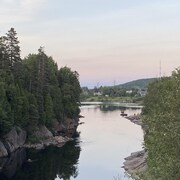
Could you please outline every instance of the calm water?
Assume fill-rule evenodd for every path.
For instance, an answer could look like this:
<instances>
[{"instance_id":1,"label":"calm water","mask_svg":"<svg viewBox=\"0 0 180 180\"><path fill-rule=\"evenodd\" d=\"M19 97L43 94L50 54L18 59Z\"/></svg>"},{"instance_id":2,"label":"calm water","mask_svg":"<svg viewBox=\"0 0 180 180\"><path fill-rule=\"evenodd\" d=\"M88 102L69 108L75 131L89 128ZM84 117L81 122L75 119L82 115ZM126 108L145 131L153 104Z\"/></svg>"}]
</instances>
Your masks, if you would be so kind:
<instances>
[{"instance_id":1,"label":"calm water","mask_svg":"<svg viewBox=\"0 0 180 180\"><path fill-rule=\"evenodd\" d=\"M89 106L83 106L80 113L86 117L81 119L81 121L86 122L77 128L81 133L79 138L74 141L67 143L63 148L49 147L42 151L28 151L24 150L18 151L7 161L12 162L3 171L0 175L0 179L37 180L57 180L61 179L66 180L70 179L85 180L112 180L118 177L121 180L129 179L126 176L122 167L125 157L129 156L131 152L137 151L142 149L143 137L143 133L140 126L133 124L128 120L120 116L121 111L119 107L113 106L91 105ZM126 109L124 112L130 115L140 112L140 109ZM30 158L34 162L29 163L25 160ZM0 165L3 163L1 159Z\"/></svg>"}]
</instances>

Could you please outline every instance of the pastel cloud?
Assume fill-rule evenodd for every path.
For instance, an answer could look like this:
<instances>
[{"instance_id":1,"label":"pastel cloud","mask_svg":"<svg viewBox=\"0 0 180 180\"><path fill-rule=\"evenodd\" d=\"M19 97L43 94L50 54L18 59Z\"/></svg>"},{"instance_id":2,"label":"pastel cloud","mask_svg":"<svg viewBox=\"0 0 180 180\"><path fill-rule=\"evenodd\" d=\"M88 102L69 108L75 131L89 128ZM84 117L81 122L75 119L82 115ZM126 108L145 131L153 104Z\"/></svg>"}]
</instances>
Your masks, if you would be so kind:
<instances>
[{"instance_id":1,"label":"pastel cloud","mask_svg":"<svg viewBox=\"0 0 180 180\"><path fill-rule=\"evenodd\" d=\"M41 45L45 46L47 54L52 55L60 66L67 65L71 67L79 72L82 85L101 83L110 83L114 81L121 82L138 78L158 76L159 66L159 61L162 61L163 74L169 75L174 68L179 66L180 48L180 20L180 2L176 0L169 1L167 0L156 0L149 1L139 0L135 1L131 0L124 1L120 0L75 0L55 0L51 1L45 0L9 0L7 1L3 0L0 10L0 27L2 28L0 33L5 32L13 25L18 33L22 48L22 55L24 56L31 52L37 52L38 47Z\"/></svg>"}]
</instances>

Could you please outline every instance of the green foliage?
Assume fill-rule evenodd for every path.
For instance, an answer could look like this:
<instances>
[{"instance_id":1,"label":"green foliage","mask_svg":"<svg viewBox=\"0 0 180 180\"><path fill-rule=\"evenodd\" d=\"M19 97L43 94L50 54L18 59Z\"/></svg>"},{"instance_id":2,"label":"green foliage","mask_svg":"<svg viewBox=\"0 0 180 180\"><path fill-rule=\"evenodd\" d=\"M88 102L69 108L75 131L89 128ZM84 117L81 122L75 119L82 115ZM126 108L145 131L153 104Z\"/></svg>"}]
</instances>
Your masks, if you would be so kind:
<instances>
[{"instance_id":1,"label":"green foliage","mask_svg":"<svg viewBox=\"0 0 180 180\"><path fill-rule=\"evenodd\" d=\"M34 131L36 128L38 124L39 116L38 107L36 99L34 95L30 94L29 95L29 118L28 125L29 131L30 133Z\"/></svg>"},{"instance_id":2,"label":"green foliage","mask_svg":"<svg viewBox=\"0 0 180 180\"><path fill-rule=\"evenodd\" d=\"M65 117L76 117L79 113L79 103L78 105L81 90L78 79L78 73L66 67L58 70L57 63L55 63L53 59L45 54L43 47L39 47L38 54L30 54L22 61L20 57L20 49L16 31L12 27L4 37L0 37L0 135L2 135L10 130L14 125L26 128L32 136L38 125L44 125L51 126L52 122L54 119L60 122L64 120ZM32 141L35 138L31 137Z\"/></svg>"},{"instance_id":3,"label":"green foliage","mask_svg":"<svg viewBox=\"0 0 180 180\"><path fill-rule=\"evenodd\" d=\"M6 42L7 46L6 47L6 51L8 56L10 68L13 69L13 66L17 63L21 62L20 54L20 50L18 38L16 37L17 35L16 30L15 32L14 28L11 28L6 35Z\"/></svg>"},{"instance_id":4,"label":"green foliage","mask_svg":"<svg viewBox=\"0 0 180 180\"><path fill-rule=\"evenodd\" d=\"M58 75L58 79L59 85L61 89L62 95L62 100L64 108L64 113L66 117L70 117L71 118L78 115L80 111L79 109L80 99L81 88L78 80L79 76L77 72L76 71L72 72L70 68L66 67L62 68L61 68Z\"/></svg>"},{"instance_id":5,"label":"green foliage","mask_svg":"<svg viewBox=\"0 0 180 180\"><path fill-rule=\"evenodd\" d=\"M112 102L110 101L123 102L138 102L142 103L142 98L146 92L146 89L140 89L138 86L135 88L132 86L124 86L125 87L121 86L102 86L98 88L96 87L93 89L88 89L87 87L83 87L82 90L81 97L81 101L105 101Z\"/></svg>"},{"instance_id":6,"label":"green foliage","mask_svg":"<svg viewBox=\"0 0 180 180\"><path fill-rule=\"evenodd\" d=\"M45 112L46 120L45 124L48 126L50 126L53 118L53 104L52 99L50 95L46 95L45 100Z\"/></svg>"},{"instance_id":7,"label":"green foliage","mask_svg":"<svg viewBox=\"0 0 180 180\"><path fill-rule=\"evenodd\" d=\"M150 85L147 96L145 98L144 104L145 106L143 110L144 118L144 125L146 133L145 134L145 146L148 151L148 160L149 174L151 174L151 179L163 179L161 180L171 179L176 180L180 179L180 160L179 156L180 142L180 69L173 72L172 77L163 78L157 81Z\"/></svg>"},{"instance_id":8,"label":"green foliage","mask_svg":"<svg viewBox=\"0 0 180 180\"><path fill-rule=\"evenodd\" d=\"M4 83L1 79L0 81L0 135L2 135L2 134L7 132L11 129L13 122L12 123L12 118L11 107L8 101L7 102L5 87L5 81Z\"/></svg>"},{"instance_id":9,"label":"green foliage","mask_svg":"<svg viewBox=\"0 0 180 180\"><path fill-rule=\"evenodd\" d=\"M51 99L52 97L53 107L54 116L60 123L64 118L64 107L62 101L62 95L61 90L60 88L55 86L56 87L52 86L50 89Z\"/></svg>"}]
</instances>

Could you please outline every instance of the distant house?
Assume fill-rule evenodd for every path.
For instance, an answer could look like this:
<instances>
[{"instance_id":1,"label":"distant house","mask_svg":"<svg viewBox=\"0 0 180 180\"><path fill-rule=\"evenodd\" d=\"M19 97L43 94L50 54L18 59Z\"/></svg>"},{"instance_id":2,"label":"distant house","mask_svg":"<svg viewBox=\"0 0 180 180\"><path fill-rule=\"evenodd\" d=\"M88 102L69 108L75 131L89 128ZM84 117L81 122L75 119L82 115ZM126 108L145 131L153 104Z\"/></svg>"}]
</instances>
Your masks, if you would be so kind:
<instances>
[{"instance_id":1,"label":"distant house","mask_svg":"<svg viewBox=\"0 0 180 180\"><path fill-rule=\"evenodd\" d=\"M102 96L102 93L100 92L94 92L94 96Z\"/></svg>"},{"instance_id":2,"label":"distant house","mask_svg":"<svg viewBox=\"0 0 180 180\"><path fill-rule=\"evenodd\" d=\"M138 94L142 97L146 96L147 92L147 90L145 89L139 89Z\"/></svg>"},{"instance_id":3,"label":"distant house","mask_svg":"<svg viewBox=\"0 0 180 180\"><path fill-rule=\"evenodd\" d=\"M133 91L131 90L127 90L126 93L128 94L132 94Z\"/></svg>"}]
</instances>

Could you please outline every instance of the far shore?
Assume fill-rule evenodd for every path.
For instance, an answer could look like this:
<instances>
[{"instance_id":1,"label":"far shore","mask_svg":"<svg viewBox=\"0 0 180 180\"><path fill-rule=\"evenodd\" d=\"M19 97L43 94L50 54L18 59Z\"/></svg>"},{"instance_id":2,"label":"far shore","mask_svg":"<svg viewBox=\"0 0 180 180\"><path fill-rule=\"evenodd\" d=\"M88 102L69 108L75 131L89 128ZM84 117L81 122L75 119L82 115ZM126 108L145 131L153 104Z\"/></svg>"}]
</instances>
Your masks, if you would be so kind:
<instances>
[{"instance_id":1,"label":"far shore","mask_svg":"<svg viewBox=\"0 0 180 180\"><path fill-rule=\"evenodd\" d=\"M142 109L143 107L143 106L137 103L133 103L123 102L81 102L82 107L84 105L110 105L122 107L129 108L138 108Z\"/></svg>"}]
</instances>

